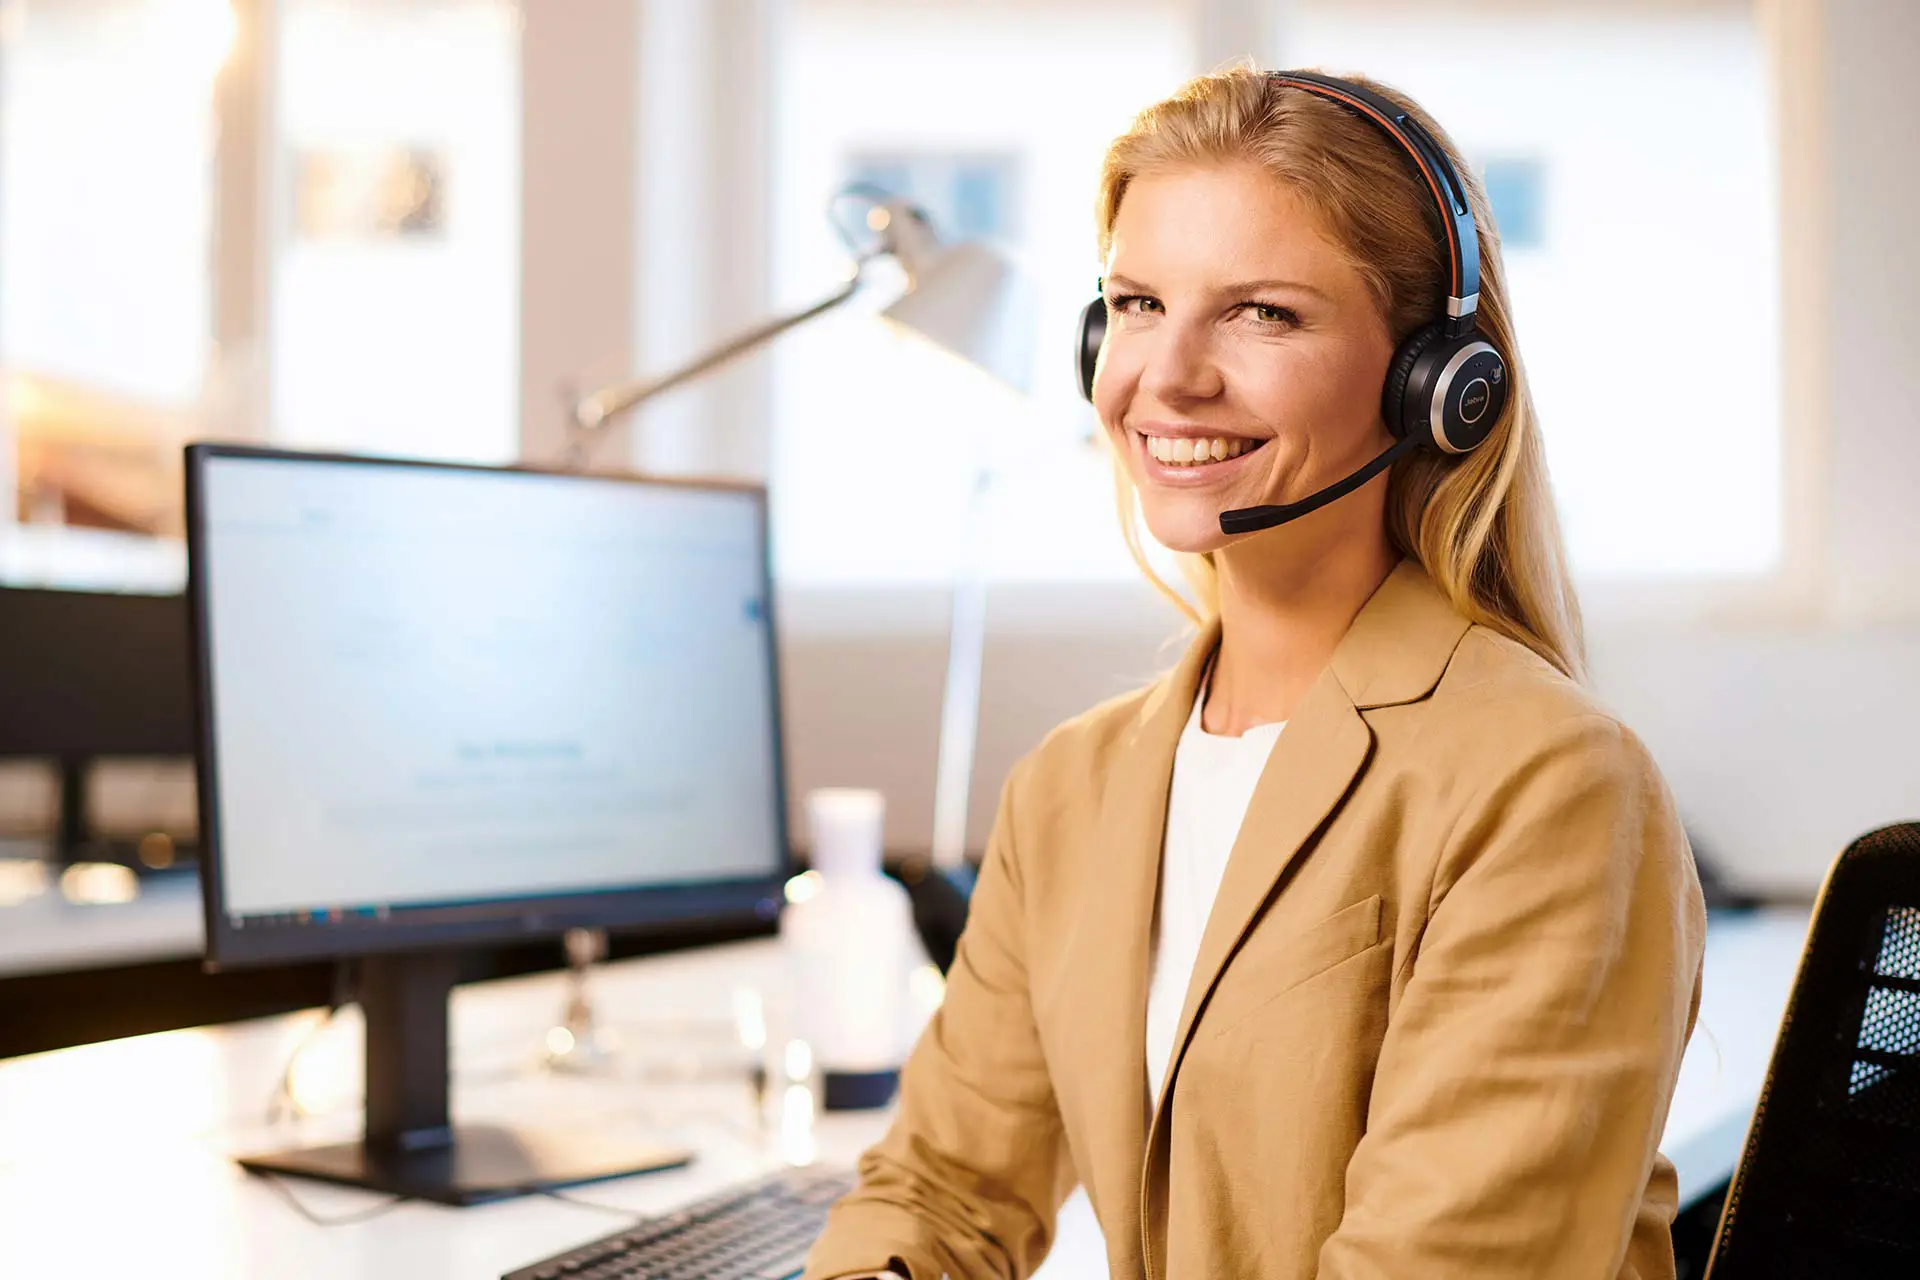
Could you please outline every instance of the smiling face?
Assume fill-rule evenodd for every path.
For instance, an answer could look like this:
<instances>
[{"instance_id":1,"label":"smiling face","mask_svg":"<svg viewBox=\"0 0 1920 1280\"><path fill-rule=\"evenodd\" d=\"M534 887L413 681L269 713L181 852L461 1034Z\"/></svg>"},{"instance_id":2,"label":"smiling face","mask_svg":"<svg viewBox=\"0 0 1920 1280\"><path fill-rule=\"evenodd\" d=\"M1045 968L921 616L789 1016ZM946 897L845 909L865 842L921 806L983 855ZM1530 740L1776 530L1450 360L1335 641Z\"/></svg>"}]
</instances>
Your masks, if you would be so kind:
<instances>
[{"instance_id":1,"label":"smiling face","mask_svg":"<svg viewBox=\"0 0 1920 1280\"><path fill-rule=\"evenodd\" d=\"M1144 521L1157 541L1176 551L1211 552L1232 541L1218 527L1221 511L1297 500L1358 468L1393 442L1380 415L1380 394L1394 342L1361 274L1321 230L1310 210L1286 187L1251 162L1150 172L1131 181L1115 218L1104 280L1109 309L1107 335L1094 386L1095 409L1139 490ZM1370 519L1378 529L1386 481L1382 479L1300 521L1301 525Z\"/></svg>"}]
</instances>

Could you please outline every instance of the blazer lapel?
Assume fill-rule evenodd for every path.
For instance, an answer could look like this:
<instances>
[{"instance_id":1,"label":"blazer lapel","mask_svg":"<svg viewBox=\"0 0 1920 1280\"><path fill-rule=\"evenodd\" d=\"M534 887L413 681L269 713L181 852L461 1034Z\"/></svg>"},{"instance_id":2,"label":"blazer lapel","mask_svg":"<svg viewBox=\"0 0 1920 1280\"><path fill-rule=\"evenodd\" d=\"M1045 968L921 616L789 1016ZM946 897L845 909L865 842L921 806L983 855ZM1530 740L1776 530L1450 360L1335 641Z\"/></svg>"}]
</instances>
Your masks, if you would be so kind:
<instances>
[{"instance_id":1,"label":"blazer lapel","mask_svg":"<svg viewBox=\"0 0 1920 1280\"><path fill-rule=\"evenodd\" d=\"M1077 979L1072 990L1061 993L1060 1007L1073 1010L1086 1054L1072 1069L1085 1088L1090 1114L1085 1133L1087 1168L1081 1171L1101 1210L1103 1231L1115 1258L1115 1278L1141 1274L1137 1186L1145 1155L1149 1100L1146 1087L1145 1022L1150 944L1173 759L1203 671L1219 640L1218 622L1202 627L1179 665L1152 689L1115 751L1105 784L1090 853L1099 867L1098 891L1085 894L1074 921L1066 972Z\"/></svg>"},{"instance_id":2,"label":"blazer lapel","mask_svg":"<svg viewBox=\"0 0 1920 1280\"><path fill-rule=\"evenodd\" d=\"M1203 934L1174 1041L1175 1051L1164 1078L1162 1096L1170 1089L1201 1009L1234 949L1266 905L1294 858L1344 798L1371 753L1373 736L1329 669L1316 681L1275 744L1246 811Z\"/></svg>"},{"instance_id":3,"label":"blazer lapel","mask_svg":"<svg viewBox=\"0 0 1920 1280\"><path fill-rule=\"evenodd\" d=\"M1421 699L1433 690L1469 624L1412 561L1403 561L1364 606L1275 745L1246 811L1209 918L1186 997L1163 1092L1170 1086L1200 1010L1230 955L1272 897L1295 856L1344 799L1370 754L1373 737L1360 711Z\"/></svg>"},{"instance_id":4,"label":"blazer lapel","mask_svg":"<svg viewBox=\"0 0 1920 1280\"><path fill-rule=\"evenodd\" d=\"M1189 984L1161 1095L1152 1114L1148 1158L1142 1170L1140 1205L1149 1247L1164 1248L1166 1200L1164 1151L1168 1140L1166 1098L1170 1096L1196 1023L1220 975L1242 939L1282 886L1289 866L1350 792L1372 752L1373 736L1360 711L1419 699L1432 692L1469 624L1412 561L1403 561L1363 608L1276 743L1245 814L1212 909ZM1165 790L1160 795L1162 821L1153 828L1157 840L1164 828Z\"/></svg>"}]
</instances>

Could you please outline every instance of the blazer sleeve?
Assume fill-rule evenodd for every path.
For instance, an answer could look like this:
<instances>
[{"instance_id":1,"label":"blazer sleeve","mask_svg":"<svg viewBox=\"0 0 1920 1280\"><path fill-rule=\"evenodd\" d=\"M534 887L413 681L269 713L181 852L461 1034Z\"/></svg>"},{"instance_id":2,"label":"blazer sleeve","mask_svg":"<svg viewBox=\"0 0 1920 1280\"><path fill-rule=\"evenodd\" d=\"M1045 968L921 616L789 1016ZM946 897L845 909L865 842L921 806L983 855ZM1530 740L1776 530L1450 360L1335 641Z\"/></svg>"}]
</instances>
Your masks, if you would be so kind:
<instances>
[{"instance_id":1,"label":"blazer sleeve","mask_svg":"<svg viewBox=\"0 0 1920 1280\"><path fill-rule=\"evenodd\" d=\"M1430 894L1428 920L1383 1042L1362 1139L1349 1162L1343 1219L1320 1254L1320 1280L1472 1276L1479 1280L1600 1280L1673 1274L1671 1169L1656 1152L1696 1006L1706 920L1696 874L1670 795L1642 745L1615 721L1592 714L1559 726L1548 743L1466 803L1441 855ZM1647 1222L1642 1202L1666 1208L1660 1222Z\"/></svg>"},{"instance_id":2,"label":"blazer sleeve","mask_svg":"<svg viewBox=\"0 0 1920 1280\"><path fill-rule=\"evenodd\" d=\"M1028 1276L1039 1265L1051 1244L1057 1210L1073 1184L1063 1129L1031 1007L1024 955L1027 924L1019 860L1014 847L1017 770L1004 790L942 1003L904 1066L899 1113L883 1140L861 1157L857 1189L835 1206L808 1260L807 1280L884 1270L892 1259L905 1264L914 1279Z\"/></svg>"}]
</instances>

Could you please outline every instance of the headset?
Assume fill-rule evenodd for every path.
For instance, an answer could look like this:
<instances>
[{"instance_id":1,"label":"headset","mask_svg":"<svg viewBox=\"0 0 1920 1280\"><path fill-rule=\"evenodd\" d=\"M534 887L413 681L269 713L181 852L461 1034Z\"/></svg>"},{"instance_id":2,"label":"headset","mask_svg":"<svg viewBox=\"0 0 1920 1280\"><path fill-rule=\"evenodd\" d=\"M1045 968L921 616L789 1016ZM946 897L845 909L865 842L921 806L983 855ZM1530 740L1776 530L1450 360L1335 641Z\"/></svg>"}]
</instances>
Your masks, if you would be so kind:
<instances>
[{"instance_id":1,"label":"headset","mask_svg":"<svg viewBox=\"0 0 1920 1280\"><path fill-rule=\"evenodd\" d=\"M1221 531L1231 535L1267 529L1297 519L1359 488L1406 454L1427 446L1447 455L1465 455L1483 442L1499 419L1508 399L1509 379L1503 356L1478 332L1479 231L1464 188L1445 152L1406 110L1362 86L1335 77L1301 71L1267 72L1269 82L1299 89L1342 106L1376 125L1412 159L1440 211L1450 272L1445 318L1420 328L1399 345L1389 365L1382 393L1382 414L1397 442L1355 473L1297 502L1230 510L1220 515ZM1091 402L1094 376L1108 325L1104 293L1082 311L1075 372L1083 396Z\"/></svg>"}]
</instances>

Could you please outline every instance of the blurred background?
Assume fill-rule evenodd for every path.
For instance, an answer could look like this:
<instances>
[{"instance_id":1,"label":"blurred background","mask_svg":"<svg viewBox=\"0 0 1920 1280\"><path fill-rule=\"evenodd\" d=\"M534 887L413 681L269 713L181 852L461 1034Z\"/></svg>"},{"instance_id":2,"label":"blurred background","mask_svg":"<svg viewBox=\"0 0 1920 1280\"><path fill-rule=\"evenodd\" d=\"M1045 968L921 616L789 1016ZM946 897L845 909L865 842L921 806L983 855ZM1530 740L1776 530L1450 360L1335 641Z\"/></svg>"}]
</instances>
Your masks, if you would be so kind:
<instances>
[{"instance_id":1,"label":"blurred background","mask_svg":"<svg viewBox=\"0 0 1920 1280\"><path fill-rule=\"evenodd\" d=\"M950 235L998 238L1020 252L1041 288L1032 396L1022 401L919 360L856 303L715 376L658 400L599 442L596 465L766 480L773 494L791 795L837 783L885 791L890 849L927 848L950 597L974 457L991 458L988 635L968 838L981 845L1007 768L1057 722L1148 678L1172 659L1182 623L1139 579L1119 540L1106 461L1067 371L1074 315L1096 288L1093 195L1103 147L1142 106L1227 59L1365 72L1413 93L1450 129L1490 188L1589 627L1595 687L1653 747L1701 849L1736 889L1766 898L1809 899L1836 851L1866 827L1920 814L1920 759L1906 734L1920 707L1920 316L1920 5L1889 0L0 0L0 583L166 594L183 583L179 447L208 437L483 462L563 460L569 396L683 359L729 333L836 288L848 264L824 209L837 186L862 179L910 196ZM88 799L96 828L191 839L193 780L184 757L103 760ZM58 823L61 791L49 761L0 758L0 836L31 843Z\"/></svg>"}]
</instances>

